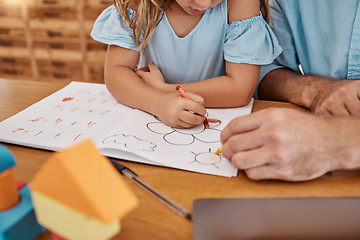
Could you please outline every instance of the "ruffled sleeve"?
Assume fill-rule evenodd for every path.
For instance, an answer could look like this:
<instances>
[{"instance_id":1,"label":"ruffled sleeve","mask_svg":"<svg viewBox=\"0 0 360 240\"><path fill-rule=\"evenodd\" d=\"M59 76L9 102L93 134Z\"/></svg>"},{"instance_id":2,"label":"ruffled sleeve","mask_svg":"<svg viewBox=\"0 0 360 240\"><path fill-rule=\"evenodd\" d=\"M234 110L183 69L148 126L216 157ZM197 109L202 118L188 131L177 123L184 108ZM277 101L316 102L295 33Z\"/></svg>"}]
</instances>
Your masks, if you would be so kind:
<instances>
[{"instance_id":1,"label":"ruffled sleeve","mask_svg":"<svg viewBox=\"0 0 360 240\"><path fill-rule=\"evenodd\" d=\"M134 37L133 32L131 28L126 26L120 14L113 5L103 11L99 16L95 22L91 33L91 37L95 40L109 45L115 45L133 50L137 50L138 46ZM135 12L129 8L130 19L134 14Z\"/></svg>"},{"instance_id":2,"label":"ruffled sleeve","mask_svg":"<svg viewBox=\"0 0 360 240\"><path fill-rule=\"evenodd\" d=\"M274 33L261 15L240 21L235 21L228 25L226 32L224 48L224 57L226 61L237 63L244 63L258 65L263 65L272 63L275 58L282 52L282 50Z\"/></svg>"}]
</instances>

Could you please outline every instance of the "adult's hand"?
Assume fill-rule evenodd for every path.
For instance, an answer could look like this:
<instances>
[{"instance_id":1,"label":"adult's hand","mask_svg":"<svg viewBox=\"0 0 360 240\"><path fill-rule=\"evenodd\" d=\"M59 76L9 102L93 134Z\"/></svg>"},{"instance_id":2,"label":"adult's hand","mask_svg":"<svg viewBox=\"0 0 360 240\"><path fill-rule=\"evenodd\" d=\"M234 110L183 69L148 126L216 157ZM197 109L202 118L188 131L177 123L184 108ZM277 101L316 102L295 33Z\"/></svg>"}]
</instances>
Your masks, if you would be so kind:
<instances>
[{"instance_id":1,"label":"adult's hand","mask_svg":"<svg viewBox=\"0 0 360 240\"><path fill-rule=\"evenodd\" d=\"M304 75L297 73L292 70L283 68L279 68L268 73L261 81L258 88L258 92L260 99L268 100L289 102L309 109L317 115L325 116L346 117L355 117L360 118L360 80L338 80L329 78L324 76L312 75Z\"/></svg>"},{"instance_id":2,"label":"adult's hand","mask_svg":"<svg viewBox=\"0 0 360 240\"><path fill-rule=\"evenodd\" d=\"M360 130L360 120L353 118L322 118L292 109L276 108L270 108L241 117L232 120L224 129L221 134L221 140L223 144L222 152L225 157L231 160L234 165L245 172L250 179L258 180L267 179L276 179L290 181L303 181L316 178L332 170L343 169L351 169L360 167L360 135L358 134Z\"/></svg>"},{"instance_id":3,"label":"adult's hand","mask_svg":"<svg viewBox=\"0 0 360 240\"><path fill-rule=\"evenodd\" d=\"M316 114L325 116L329 115L339 117L346 117L350 116L360 118L360 80L333 80L318 89L318 93L315 97L313 103L309 109Z\"/></svg>"}]
</instances>

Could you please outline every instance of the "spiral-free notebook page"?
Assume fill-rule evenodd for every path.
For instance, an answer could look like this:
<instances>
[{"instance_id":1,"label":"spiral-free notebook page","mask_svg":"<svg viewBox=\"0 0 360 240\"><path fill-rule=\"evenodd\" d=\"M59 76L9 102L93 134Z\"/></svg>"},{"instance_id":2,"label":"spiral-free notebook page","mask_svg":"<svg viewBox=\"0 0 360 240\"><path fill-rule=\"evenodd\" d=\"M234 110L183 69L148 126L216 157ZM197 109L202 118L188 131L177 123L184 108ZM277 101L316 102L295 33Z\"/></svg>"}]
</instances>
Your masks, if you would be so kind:
<instances>
[{"instance_id":1,"label":"spiral-free notebook page","mask_svg":"<svg viewBox=\"0 0 360 240\"><path fill-rule=\"evenodd\" d=\"M57 151L87 138L92 139L104 155L122 159L204 173L230 177L237 175L237 169L226 159L221 154L214 157L213 154L220 145L220 131L235 117L251 113L253 101L247 106L239 108L223 109L207 109L209 125L202 124L191 129L179 129L168 127L155 117L142 111L130 108L116 101L108 91L104 84L99 84L79 82L73 82L69 85L0 123L0 141L31 147Z\"/></svg>"}]
</instances>

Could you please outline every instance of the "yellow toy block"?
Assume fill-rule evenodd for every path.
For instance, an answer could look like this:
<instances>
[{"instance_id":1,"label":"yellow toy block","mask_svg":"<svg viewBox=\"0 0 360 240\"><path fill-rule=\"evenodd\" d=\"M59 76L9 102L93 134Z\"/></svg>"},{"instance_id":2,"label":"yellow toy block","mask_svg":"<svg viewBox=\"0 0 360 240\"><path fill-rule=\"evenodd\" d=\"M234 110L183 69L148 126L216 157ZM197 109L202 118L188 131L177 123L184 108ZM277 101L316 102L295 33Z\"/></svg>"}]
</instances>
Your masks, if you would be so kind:
<instances>
[{"instance_id":1,"label":"yellow toy block","mask_svg":"<svg viewBox=\"0 0 360 240\"><path fill-rule=\"evenodd\" d=\"M86 140L68 149L53 154L39 171L30 183L31 189L63 204L90 217L98 219L104 222L111 223L122 218L132 210L139 202L120 175L111 163L109 159L101 155L94 145L90 140Z\"/></svg>"},{"instance_id":2,"label":"yellow toy block","mask_svg":"<svg viewBox=\"0 0 360 240\"><path fill-rule=\"evenodd\" d=\"M89 240L97 240L108 239L116 235L120 230L120 220L113 221L112 223L105 223L95 218L86 215L73 209L38 192L33 190L32 192L32 196L36 217L39 223L51 231L61 235L64 239Z\"/></svg>"}]
</instances>

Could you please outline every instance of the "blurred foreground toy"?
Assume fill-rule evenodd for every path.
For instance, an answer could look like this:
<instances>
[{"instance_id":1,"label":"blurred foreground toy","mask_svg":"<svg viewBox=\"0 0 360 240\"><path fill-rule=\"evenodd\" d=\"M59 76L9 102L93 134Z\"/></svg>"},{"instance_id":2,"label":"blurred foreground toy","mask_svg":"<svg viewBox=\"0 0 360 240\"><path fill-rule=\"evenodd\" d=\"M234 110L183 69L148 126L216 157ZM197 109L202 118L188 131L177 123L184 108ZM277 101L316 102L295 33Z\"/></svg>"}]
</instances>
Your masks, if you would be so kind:
<instances>
[{"instance_id":1,"label":"blurred foreground toy","mask_svg":"<svg viewBox=\"0 0 360 240\"><path fill-rule=\"evenodd\" d=\"M120 220L134 208L138 205L138 201L118 172L107 158L101 155L94 145L89 139L68 149L53 154L39 171L30 183L36 216L39 223L47 228L55 234L52 238L95 240L108 239L116 235L120 230Z\"/></svg>"},{"instance_id":2,"label":"blurred foreground toy","mask_svg":"<svg viewBox=\"0 0 360 240\"><path fill-rule=\"evenodd\" d=\"M0 145L0 240L26 240L35 238L45 229L37 223L34 212L29 188L23 183L15 181L13 174L13 169L16 164L15 160L10 151L4 146Z\"/></svg>"}]
</instances>

